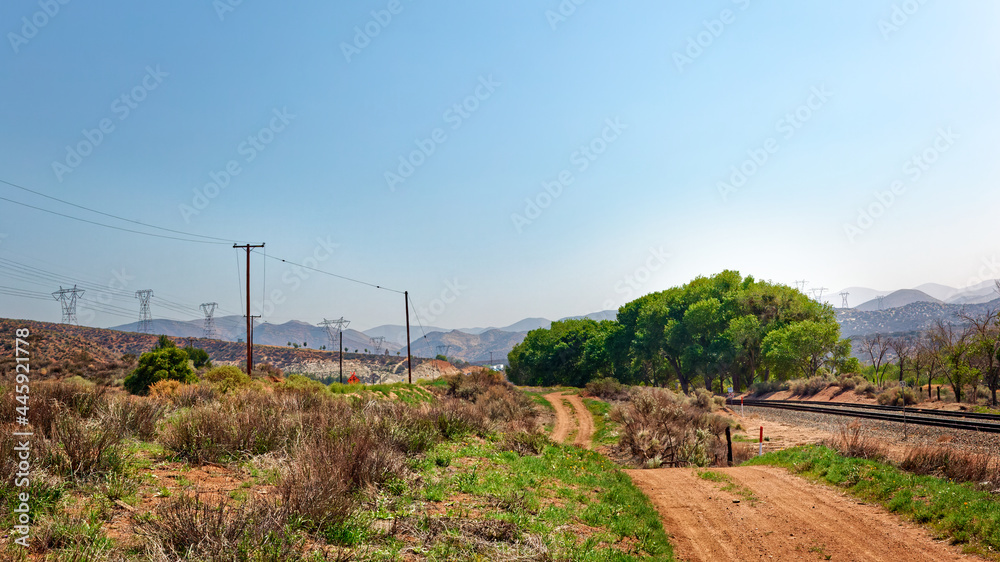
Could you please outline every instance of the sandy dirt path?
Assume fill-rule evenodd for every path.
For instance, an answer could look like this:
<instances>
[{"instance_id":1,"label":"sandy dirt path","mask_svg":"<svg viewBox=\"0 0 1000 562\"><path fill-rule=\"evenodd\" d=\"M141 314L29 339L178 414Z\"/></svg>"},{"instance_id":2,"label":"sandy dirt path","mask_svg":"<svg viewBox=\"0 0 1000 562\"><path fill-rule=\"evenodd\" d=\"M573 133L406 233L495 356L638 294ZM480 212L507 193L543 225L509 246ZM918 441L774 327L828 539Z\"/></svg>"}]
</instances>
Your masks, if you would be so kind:
<instances>
[{"instance_id":1,"label":"sandy dirt path","mask_svg":"<svg viewBox=\"0 0 1000 562\"><path fill-rule=\"evenodd\" d=\"M583 402L582 398L577 394L564 396L571 404L575 410L576 414L575 416L578 424L578 431L573 444L588 449L592 448L592 439L594 432L594 421L591 414Z\"/></svg>"},{"instance_id":2,"label":"sandy dirt path","mask_svg":"<svg viewBox=\"0 0 1000 562\"><path fill-rule=\"evenodd\" d=\"M563 395L560 391L543 396L553 406L556 416L556 420L551 439L556 442L564 442L573 430L578 430L573 444L587 448L591 448L591 442L594 430L593 419L579 395ZM565 407L564 400L568 401L573 409Z\"/></svg>"},{"instance_id":3,"label":"sandy dirt path","mask_svg":"<svg viewBox=\"0 0 1000 562\"><path fill-rule=\"evenodd\" d=\"M726 560L770 560L905 561L909 562L967 560L983 560L978 557L961 554L960 549L934 539L927 530L902 520L880 508L847 497L830 488L811 483L777 467L738 467L710 469L727 476L739 487L752 493L756 501L732 491L721 491L726 484L699 478L695 469L685 468L625 471L653 502L659 512L679 560L716 562Z\"/></svg>"}]
</instances>

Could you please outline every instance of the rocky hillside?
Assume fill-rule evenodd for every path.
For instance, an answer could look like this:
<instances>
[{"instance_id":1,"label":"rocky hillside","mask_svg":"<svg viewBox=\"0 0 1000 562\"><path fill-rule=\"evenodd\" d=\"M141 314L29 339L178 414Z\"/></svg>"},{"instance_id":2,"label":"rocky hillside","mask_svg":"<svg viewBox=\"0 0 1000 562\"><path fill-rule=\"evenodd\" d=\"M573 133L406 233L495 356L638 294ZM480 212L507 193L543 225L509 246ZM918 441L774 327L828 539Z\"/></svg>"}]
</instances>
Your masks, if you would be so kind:
<instances>
[{"instance_id":1,"label":"rocky hillside","mask_svg":"<svg viewBox=\"0 0 1000 562\"><path fill-rule=\"evenodd\" d=\"M107 329L83 327L24 320L0 319L1 348L0 373L5 376L14 372L13 350L15 329L28 328L31 332L29 343L32 373L40 377L97 374L102 378L122 378L133 365L128 355L137 356L153 348L159 336ZM337 352L254 344L254 364L270 363L287 373L301 373L317 378L339 377L339 361ZM354 372L365 382L393 382L404 380L407 375L406 355L382 355L344 353L344 379ZM246 359L246 344L201 338L170 338L180 346L192 345L207 351L214 364L237 364ZM459 371L448 363L415 357L413 361L413 378L430 378Z\"/></svg>"}]
</instances>

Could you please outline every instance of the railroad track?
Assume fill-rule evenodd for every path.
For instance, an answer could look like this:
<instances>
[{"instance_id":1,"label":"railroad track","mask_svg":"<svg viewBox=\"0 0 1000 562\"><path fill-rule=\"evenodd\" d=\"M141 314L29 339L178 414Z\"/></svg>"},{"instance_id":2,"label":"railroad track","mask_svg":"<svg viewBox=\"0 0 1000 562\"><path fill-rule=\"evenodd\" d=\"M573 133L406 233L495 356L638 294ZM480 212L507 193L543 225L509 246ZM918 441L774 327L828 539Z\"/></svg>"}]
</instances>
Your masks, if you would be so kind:
<instances>
[{"instance_id":1,"label":"railroad track","mask_svg":"<svg viewBox=\"0 0 1000 562\"><path fill-rule=\"evenodd\" d=\"M901 407L823 402L807 402L780 400L769 400L743 399L743 406L773 408L894 422L988 433L1000 433L1000 416L989 414L981 414L969 412L951 412L910 408L905 410ZM741 402L730 398L727 403L737 407Z\"/></svg>"}]
</instances>

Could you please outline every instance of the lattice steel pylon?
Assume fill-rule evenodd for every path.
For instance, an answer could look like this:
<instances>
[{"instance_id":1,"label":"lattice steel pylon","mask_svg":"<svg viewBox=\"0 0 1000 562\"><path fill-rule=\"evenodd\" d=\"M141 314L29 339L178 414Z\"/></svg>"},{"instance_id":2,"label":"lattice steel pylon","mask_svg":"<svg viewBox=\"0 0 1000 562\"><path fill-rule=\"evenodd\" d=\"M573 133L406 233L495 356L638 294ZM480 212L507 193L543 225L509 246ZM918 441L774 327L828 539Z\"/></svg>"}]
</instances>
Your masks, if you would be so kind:
<instances>
[{"instance_id":1,"label":"lattice steel pylon","mask_svg":"<svg viewBox=\"0 0 1000 562\"><path fill-rule=\"evenodd\" d=\"M381 336L377 337L373 337L369 339L374 348L374 352L373 353L377 355L381 349L383 345L385 340L385 336Z\"/></svg>"},{"instance_id":2,"label":"lattice steel pylon","mask_svg":"<svg viewBox=\"0 0 1000 562\"><path fill-rule=\"evenodd\" d=\"M885 295L878 295L876 296L878 303L878 310L880 311L884 310L884 301Z\"/></svg>"},{"instance_id":3,"label":"lattice steel pylon","mask_svg":"<svg viewBox=\"0 0 1000 562\"><path fill-rule=\"evenodd\" d=\"M75 284L72 289L63 289L60 285L60 290L52 293L52 296L61 303L62 313L62 324L78 324L76 313L76 306L78 298L84 294L85 290L77 289Z\"/></svg>"},{"instance_id":4,"label":"lattice steel pylon","mask_svg":"<svg viewBox=\"0 0 1000 562\"><path fill-rule=\"evenodd\" d=\"M140 307L138 333L151 333L151 315L149 302L153 294L153 290L140 290L135 292L135 297L140 299Z\"/></svg>"},{"instance_id":5,"label":"lattice steel pylon","mask_svg":"<svg viewBox=\"0 0 1000 562\"><path fill-rule=\"evenodd\" d=\"M820 288L816 288L812 289L812 291L815 296L817 302L822 302L822 298L823 292L828 289L824 287L818 287Z\"/></svg>"},{"instance_id":6,"label":"lattice steel pylon","mask_svg":"<svg viewBox=\"0 0 1000 562\"><path fill-rule=\"evenodd\" d=\"M850 293L845 291L846 292L841 292L840 295L842 298L842 308L849 308L848 299L848 297Z\"/></svg>"},{"instance_id":7,"label":"lattice steel pylon","mask_svg":"<svg viewBox=\"0 0 1000 562\"><path fill-rule=\"evenodd\" d=\"M350 322L342 317L337 320L329 320L324 318L324 321L318 324L320 326L324 326L327 330L330 343L330 350L334 350L338 348L336 339L338 334L342 331L347 328Z\"/></svg>"},{"instance_id":8,"label":"lattice steel pylon","mask_svg":"<svg viewBox=\"0 0 1000 562\"><path fill-rule=\"evenodd\" d=\"M436 346L437 355L442 355L446 357L447 357L447 355L450 350L451 345L447 345L440 345Z\"/></svg>"},{"instance_id":9,"label":"lattice steel pylon","mask_svg":"<svg viewBox=\"0 0 1000 562\"><path fill-rule=\"evenodd\" d=\"M205 318L203 330L203 338L211 338L215 336L214 312L219 305L215 301L210 303L203 303L199 306L205 315Z\"/></svg>"}]
</instances>

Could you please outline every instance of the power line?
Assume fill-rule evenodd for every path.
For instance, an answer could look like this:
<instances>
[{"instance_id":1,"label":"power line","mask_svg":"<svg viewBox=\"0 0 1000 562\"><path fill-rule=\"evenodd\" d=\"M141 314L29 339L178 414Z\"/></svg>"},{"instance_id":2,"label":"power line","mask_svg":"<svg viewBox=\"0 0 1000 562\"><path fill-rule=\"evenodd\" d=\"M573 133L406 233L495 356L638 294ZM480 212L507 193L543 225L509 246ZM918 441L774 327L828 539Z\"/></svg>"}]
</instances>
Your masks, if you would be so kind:
<instances>
[{"instance_id":1,"label":"power line","mask_svg":"<svg viewBox=\"0 0 1000 562\"><path fill-rule=\"evenodd\" d=\"M219 245L228 244L228 242L219 242L204 240L195 240L139 231L106 224L65 214L9 199L4 197L0 197L1 200L26 207L43 212L78 221L94 225L121 231L161 238L188 242Z\"/></svg>"},{"instance_id":2,"label":"power line","mask_svg":"<svg viewBox=\"0 0 1000 562\"><path fill-rule=\"evenodd\" d=\"M215 240L225 243L231 242L231 240L227 239L175 230L163 227L156 226L93 209L54 197L45 194L2 179L0 179L0 183L52 200L74 207L119 220L159 230L190 236Z\"/></svg>"},{"instance_id":3,"label":"power line","mask_svg":"<svg viewBox=\"0 0 1000 562\"><path fill-rule=\"evenodd\" d=\"M300 264L265 254L263 255L267 258L274 259L285 263L322 274L348 281L364 285L378 289L402 294L405 292L379 285L367 282L341 275Z\"/></svg>"}]
</instances>

